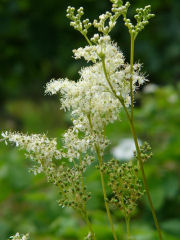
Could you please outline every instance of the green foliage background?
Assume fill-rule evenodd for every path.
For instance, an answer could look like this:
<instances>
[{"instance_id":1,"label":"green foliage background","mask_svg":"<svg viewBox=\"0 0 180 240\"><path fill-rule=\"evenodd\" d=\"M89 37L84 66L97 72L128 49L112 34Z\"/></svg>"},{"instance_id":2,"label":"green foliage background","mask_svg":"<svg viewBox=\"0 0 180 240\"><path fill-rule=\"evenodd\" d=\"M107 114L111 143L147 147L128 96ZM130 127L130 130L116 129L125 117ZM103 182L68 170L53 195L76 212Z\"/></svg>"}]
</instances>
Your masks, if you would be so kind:
<instances>
[{"instance_id":1,"label":"green foliage background","mask_svg":"<svg viewBox=\"0 0 180 240\"><path fill-rule=\"evenodd\" d=\"M0 130L11 129L30 133L35 132L45 132L50 136L60 138L63 132L71 123L68 116L59 110L59 102L57 98L44 96L44 84L52 78L65 77L72 79L78 79L78 71L85 62L73 60L71 50L86 44L80 35L69 27L69 22L65 17L67 5L84 6L87 16L91 19L97 18L99 14L110 8L109 0L37 0L0 0L0 7ZM150 4L156 16L137 39L135 53L136 61L144 62L144 71L148 73L151 82L160 85L154 93L145 94L143 90L137 95L135 116L138 134L140 139L149 141L153 147L154 157L145 165L152 196L164 235L167 240L180 240L180 204L179 185L180 166L179 162L180 156L180 86L178 82L180 77L180 0L174 0L156 1L138 0L132 2L132 13L135 8ZM7 147L1 144L0 149L0 239L5 240L11 235L18 231L23 233L30 232L33 239L38 240L71 240L82 239L87 232L87 228L79 217L71 210L58 207L56 189L47 183L43 175L34 176L28 172L32 162L24 159L24 154L11 147ZM89 169L87 176L87 183L89 190L93 192L93 196L89 203L88 207L98 239L108 240L112 238L104 207L98 171ZM152 240L156 239L152 217L146 198L140 202L136 215L133 219L131 228L136 240ZM116 146L121 138L130 137L129 128L126 117L121 113L122 121L107 127L107 133L111 140L112 146ZM129 55L129 37L127 31L120 22L113 31L112 36L119 44L127 59ZM125 238L125 227L119 211L113 211L116 229L122 239ZM111 148L105 156L106 160L111 157Z\"/></svg>"}]
</instances>

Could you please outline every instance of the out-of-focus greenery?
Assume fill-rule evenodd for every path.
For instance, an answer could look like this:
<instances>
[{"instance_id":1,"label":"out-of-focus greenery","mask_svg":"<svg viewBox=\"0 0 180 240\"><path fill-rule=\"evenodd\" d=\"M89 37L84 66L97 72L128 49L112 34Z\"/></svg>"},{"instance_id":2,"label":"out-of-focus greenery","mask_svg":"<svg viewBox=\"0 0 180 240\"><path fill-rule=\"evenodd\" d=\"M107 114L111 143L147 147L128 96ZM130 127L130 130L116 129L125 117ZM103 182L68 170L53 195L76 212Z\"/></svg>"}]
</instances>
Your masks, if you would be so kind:
<instances>
[{"instance_id":1,"label":"out-of-focus greenery","mask_svg":"<svg viewBox=\"0 0 180 240\"><path fill-rule=\"evenodd\" d=\"M0 198L0 231L1 239L5 240L9 234L16 231L23 232L31 232L32 239L54 240L59 239L82 239L88 230L78 215L69 209L63 209L58 206L57 202L58 196L54 187L47 183L43 175L35 176L28 172L32 162L25 160L23 153L18 151L13 147L9 148L1 144L0 153L0 187L1 191ZM152 197L164 235L166 240L178 240L180 237L180 208L179 185L179 177L180 167L179 163L180 151L180 126L179 122L180 112L180 100L177 98L180 93L180 88L176 89L170 86L156 88L154 93L142 93L137 96L137 100L139 104L135 112L136 125L139 137L143 141L147 141L151 143L153 149L154 155L152 159L145 163L145 168L147 175ZM48 110L51 114L47 114L46 102L41 103L37 109L34 107L34 103L14 101L6 104L7 111L24 121L24 126L23 131L34 129L38 132L50 129L49 136L60 136L64 129L56 127L57 122L61 120L60 113L53 109L54 102ZM95 231L97 235L97 239L107 240L111 239L111 233L104 207L103 198L99 179L99 175L95 168L90 168L87 173L87 177L86 181L89 189L92 193L92 198L89 202L88 207ZM153 221L146 197L140 203L136 214L133 219L131 228L133 233L137 240L152 240L156 239L153 225ZM121 121L111 125L106 130L108 137L111 139L112 147L117 145L120 139L130 137L130 133L128 123L123 111L120 115ZM125 227L121 217L121 212L117 210L112 212L117 232L123 238L124 237ZM106 153L105 160L111 158L111 148ZM16 110L22 105L26 112ZM66 124L68 124L68 115L66 117Z\"/></svg>"},{"instance_id":2,"label":"out-of-focus greenery","mask_svg":"<svg viewBox=\"0 0 180 240\"><path fill-rule=\"evenodd\" d=\"M72 49L86 44L79 34L69 27L69 23L65 16L66 7L70 5L78 7L84 5L88 18L93 19L111 7L108 0L52 0L0 0L0 6L0 115L0 131L5 129L19 130L30 133L34 132L38 133L45 132L50 136L60 138L63 132L71 123L68 115L64 115L59 109L59 103L54 97L44 97L44 85L52 77L68 77L75 80L78 76L77 72L84 63L75 61L71 57ZM180 76L180 0L149 1L138 0L132 2L132 13L135 8L150 4L156 16L137 39L135 59L144 62L144 70L150 74L151 81L161 86L153 93L146 94L142 92L137 96L135 116L138 135L142 141L146 140L152 145L154 156L145 166L152 197L164 235L164 240L180 240L180 208L179 179L180 167L179 163L180 155L180 102L179 98L180 90L178 83ZM34 176L27 171L31 166L31 162L25 159L23 152L18 151L12 147L8 147L1 143L0 148L0 240L5 240L11 235L18 231L23 233L30 232L33 239L38 240L80 240L87 233L87 229L79 216L69 209L61 209L56 202L58 196L54 187L47 183L43 175ZM87 175L87 184L93 195L88 206L89 211L98 239L108 240L112 238L108 221L105 212L98 172L94 169L89 169ZM137 240L156 240L156 235L150 210L145 197L139 204L137 212L132 221L131 231ZM130 136L129 126L125 115L121 112L122 121L109 126L106 131L114 147L118 144L119 140ZM112 33L114 39L119 43L127 59L129 55L129 38L126 30L120 22ZM125 235L125 226L119 211L112 211L116 229L122 240ZM111 148L106 153L105 160L111 158Z\"/></svg>"}]
</instances>

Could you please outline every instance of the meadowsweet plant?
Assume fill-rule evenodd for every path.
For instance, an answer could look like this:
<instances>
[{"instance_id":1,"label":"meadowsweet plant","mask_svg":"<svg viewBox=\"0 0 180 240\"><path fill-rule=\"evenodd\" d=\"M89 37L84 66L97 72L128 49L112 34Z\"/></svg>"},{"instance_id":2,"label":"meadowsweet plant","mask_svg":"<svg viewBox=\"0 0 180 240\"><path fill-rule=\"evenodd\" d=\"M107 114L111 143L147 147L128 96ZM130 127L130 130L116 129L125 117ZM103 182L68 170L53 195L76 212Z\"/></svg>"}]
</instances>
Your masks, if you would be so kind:
<instances>
[{"instance_id":1,"label":"meadowsweet plant","mask_svg":"<svg viewBox=\"0 0 180 240\"><path fill-rule=\"evenodd\" d=\"M52 79L46 86L45 93L50 95L59 94L61 102L61 109L71 112L72 126L63 134L63 147L57 148L57 139L50 139L45 135L34 134L29 136L18 132L3 132L2 136L5 143L15 143L16 146L27 151L27 156L35 163L31 170L36 174L43 172L46 176L48 181L56 185L60 195L58 202L61 207L70 207L79 213L89 227L89 232L85 239L96 239L96 235L89 219L87 208L87 203L94 194L88 191L88 186L86 186L84 177L87 167L92 167L91 163L96 161L100 176L105 206L112 232L113 239L117 240L118 236L115 230L109 206L113 205L121 210L123 216L124 216L127 228L127 238L130 239L130 219L135 210L139 200L145 192L149 201L156 228L158 232L159 239L162 240L161 233L149 191L143 164L148 159L152 156L150 144L146 143L142 146L139 146L136 132L134 125L134 96L139 87L147 81L146 77L142 72L142 65L138 63L134 63L134 49L135 41L138 35L149 22L150 19L155 15L151 13L151 6L147 6L143 8L136 9L135 24L128 17L129 2L124 3L122 0L111 0L112 4L111 10L101 15L91 23L89 19L83 19L84 10L81 6L77 11L74 7L67 7L67 16L70 20L70 24L73 28L81 33L87 41L87 46L73 50L74 58L77 59L83 58L90 63L88 67L82 68L79 72L80 77L77 82L67 79ZM105 130L107 125L119 119L119 112L125 110L136 148L133 159L129 163L121 164L116 160L110 160L104 164L104 150L111 144L105 134ZM125 25L128 29L130 36L131 47L130 52L130 64L125 59L117 44L113 42L109 34L116 24L119 18L123 20ZM106 191L106 185L104 179L105 174L108 179L108 184L112 190L111 194L112 198L108 199ZM94 27L97 32L93 36L89 36L89 27ZM12 239L21 239L18 233L16 236ZM140 174L142 175L142 183L139 178Z\"/></svg>"}]
</instances>

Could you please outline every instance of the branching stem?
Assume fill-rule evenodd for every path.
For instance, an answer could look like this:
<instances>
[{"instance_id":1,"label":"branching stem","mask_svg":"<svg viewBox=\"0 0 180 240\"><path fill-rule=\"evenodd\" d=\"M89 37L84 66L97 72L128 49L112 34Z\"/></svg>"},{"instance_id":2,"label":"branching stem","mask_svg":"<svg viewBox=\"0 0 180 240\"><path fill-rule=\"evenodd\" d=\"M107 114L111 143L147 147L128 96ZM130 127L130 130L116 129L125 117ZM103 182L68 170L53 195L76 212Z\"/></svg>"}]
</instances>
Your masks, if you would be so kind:
<instances>
[{"instance_id":1,"label":"branching stem","mask_svg":"<svg viewBox=\"0 0 180 240\"><path fill-rule=\"evenodd\" d=\"M159 239L162 240L162 236L156 214L153 204L150 194L145 173L143 164L143 160L142 160L139 146L137 138L136 131L134 125L134 104L133 85L133 74L134 68L133 70L134 62L134 46L135 38L134 34L131 34L131 42L130 61L130 70L131 76L130 81L130 85L131 105L131 114L129 114L129 113L122 97L117 95L111 83L110 78L107 71L105 63L105 56L101 57L103 68L104 74L107 81L115 97L118 98L122 105L129 121L130 126L134 141L136 149L141 172L142 173L143 181L147 196L151 209L151 210L156 228L159 236ZM106 208L110 223L112 223L112 220L109 209L105 199L105 205L107 205L107 207ZM85 37L89 45L93 45L92 44L86 35ZM101 178L102 186L104 185L104 180L103 173ZM113 224L111 224L112 229L113 231ZM98 159L100 165L101 160ZM104 197L106 196L106 192L105 191ZM105 189L104 187L103 192L103 194ZM95 151L98 152L98 149ZM117 239L116 237L113 239Z\"/></svg>"},{"instance_id":2,"label":"branching stem","mask_svg":"<svg viewBox=\"0 0 180 240\"><path fill-rule=\"evenodd\" d=\"M159 238L161 240L162 240L161 230L160 229L156 214L153 204L150 194L144 169L143 162L142 157L141 159L141 154L139 146L136 132L134 124L134 118L133 114L134 108L133 104L134 100L133 95L133 87L132 89L133 81L133 74L134 56L134 43L135 41L134 36L135 35L131 34L131 53L130 57L131 73L131 78L130 82L131 88L130 86L131 96L131 122L129 118L128 117L130 125L136 149L139 163L141 172L142 174L144 185L148 199L151 209L155 225L158 232ZM128 112L129 111L126 111L126 115Z\"/></svg>"},{"instance_id":3,"label":"branching stem","mask_svg":"<svg viewBox=\"0 0 180 240\"><path fill-rule=\"evenodd\" d=\"M129 113L122 97L117 95L111 83L109 75L106 68L105 61L105 57L101 57L104 74L106 79L112 92L116 98L118 98L122 105L129 121L130 126L134 141L136 149L141 172L142 173L143 181L146 192L151 209L154 221L159 237L160 240L162 240L162 236L161 232L157 218L155 210L153 204L150 194L149 189L147 182L143 164L143 161L141 157L141 154L139 146L135 129L134 125L133 112L133 76L131 76L130 84L131 98L131 116ZM134 55L134 37L131 37L131 55L130 59L131 63L131 75L133 75Z\"/></svg>"}]
</instances>

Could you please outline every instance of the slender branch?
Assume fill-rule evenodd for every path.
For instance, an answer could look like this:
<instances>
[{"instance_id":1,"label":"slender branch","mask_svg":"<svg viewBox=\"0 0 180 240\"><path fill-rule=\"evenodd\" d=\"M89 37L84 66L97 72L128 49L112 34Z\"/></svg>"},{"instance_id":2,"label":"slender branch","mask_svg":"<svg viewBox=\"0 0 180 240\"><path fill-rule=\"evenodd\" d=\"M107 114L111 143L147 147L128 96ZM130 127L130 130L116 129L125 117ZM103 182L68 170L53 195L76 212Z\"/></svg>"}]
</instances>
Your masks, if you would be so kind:
<instances>
[{"instance_id":1,"label":"slender branch","mask_svg":"<svg viewBox=\"0 0 180 240\"><path fill-rule=\"evenodd\" d=\"M86 34L82 34L85 38L87 42L91 47L92 45L92 44L90 40L89 39Z\"/></svg>"},{"instance_id":2,"label":"slender branch","mask_svg":"<svg viewBox=\"0 0 180 240\"><path fill-rule=\"evenodd\" d=\"M134 105L133 106L134 102L133 89L133 73L134 69L133 71L134 59L134 45L135 39L134 41L134 36L135 35L131 34L131 47L130 62L130 67L131 65L130 71L131 75L130 82L130 86L131 102L131 118L133 121L133 111L134 113L133 109Z\"/></svg>"},{"instance_id":3,"label":"slender branch","mask_svg":"<svg viewBox=\"0 0 180 240\"><path fill-rule=\"evenodd\" d=\"M131 130L135 144L136 149L138 158L139 166L140 164L140 169L142 174L143 180L144 185L148 199L151 209L155 225L158 232L159 238L161 240L162 240L162 236L161 232L157 218L155 210L153 204L150 194L148 185L144 169L143 162L142 157L141 159L141 154L138 142L136 133L133 121L131 121L130 124Z\"/></svg>"},{"instance_id":4,"label":"slender branch","mask_svg":"<svg viewBox=\"0 0 180 240\"><path fill-rule=\"evenodd\" d=\"M111 89L115 97L119 99L121 102L121 97L116 94L116 92L113 87L110 80L106 67L105 62L105 56L101 56L102 64L105 77L109 85L109 86Z\"/></svg>"},{"instance_id":5,"label":"slender branch","mask_svg":"<svg viewBox=\"0 0 180 240\"><path fill-rule=\"evenodd\" d=\"M131 113L131 116L129 113L122 97L121 96L117 96L116 92L113 87L111 83L110 78L107 72L105 63L105 59L106 58L102 57L102 64L104 72L104 74L109 85L115 97L118 98L122 105L128 118L131 130L135 144L139 162L140 168L142 174L143 180L144 185L148 199L151 209L154 221L159 237L160 240L162 240L162 236L161 232L157 218L155 210L153 204L150 194L149 189L147 182L143 164L143 160L142 160L139 146L135 129L134 125L133 116L132 112ZM133 74L133 57L131 56L132 72ZM133 88L131 88L131 96L133 96ZM131 111L132 111L133 111L133 104L132 102L131 107ZM132 46L134 50L134 42L132 45ZM134 52L131 48L131 54ZM132 97L131 100L133 103L133 98ZM130 78L132 79L132 77ZM130 81L132 82L132 80Z\"/></svg>"},{"instance_id":6,"label":"slender branch","mask_svg":"<svg viewBox=\"0 0 180 240\"><path fill-rule=\"evenodd\" d=\"M100 170L100 174L102 186L104 198L105 205L109 221L111 226L114 239L115 240L117 240L116 234L115 232L113 223L111 215L107 201L107 196L106 192L105 187L104 177L101 169L102 167L102 158L99 152L99 150L96 145L95 149L96 147L96 151L99 164Z\"/></svg>"},{"instance_id":7,"label":"slender branch","mask_svg":"<svg viewBox=\"0 0 180 240\"><path fill-rule=\"evenodd\" d=\"M105 183L103 174L102 169L103 160L101 155L100 152L99 146L96 144L94 144L95 150L96 152L99 165L99 169L100 173L101 181L103 191L105 206L107 214L111 227L114 240L117 240L117 238L114 227L110 211L107 200L107 196L105 187ZM90 116L88 116L88 118L91 130L93 130L93 128Z\"/></svg>"},{"instance_id":8,"label":"slender branch","mask_svg":"<svg viewBox=\"0 0 180 240\"><path fill-rule=\"evenodd\" d=\"M130 87L131 95L131 121L129 121L130 123L131 130L135 144L138 157L139 164L143 179L144 185L148 199L151 209L155 225L158 232L159 238L161 240L162 240L161 230L160 229L156 214L153 204L150 194L144 169L143 162L142 157L141 159L141 154L137 138L137 136L134 125L134 118L133 114L134 110L133 101L134 98L133 93L133 86L132 88L133 82L133 74L134 56L134 43L135 41L134 36L135 35L131 34L131 53L130 57L131 73ZM129 111L126 111L126 115L127 113ZM122 107L126 108L125 106ZM129 117L128 118L129 120Z\"/></svg>"}]
</instances>

